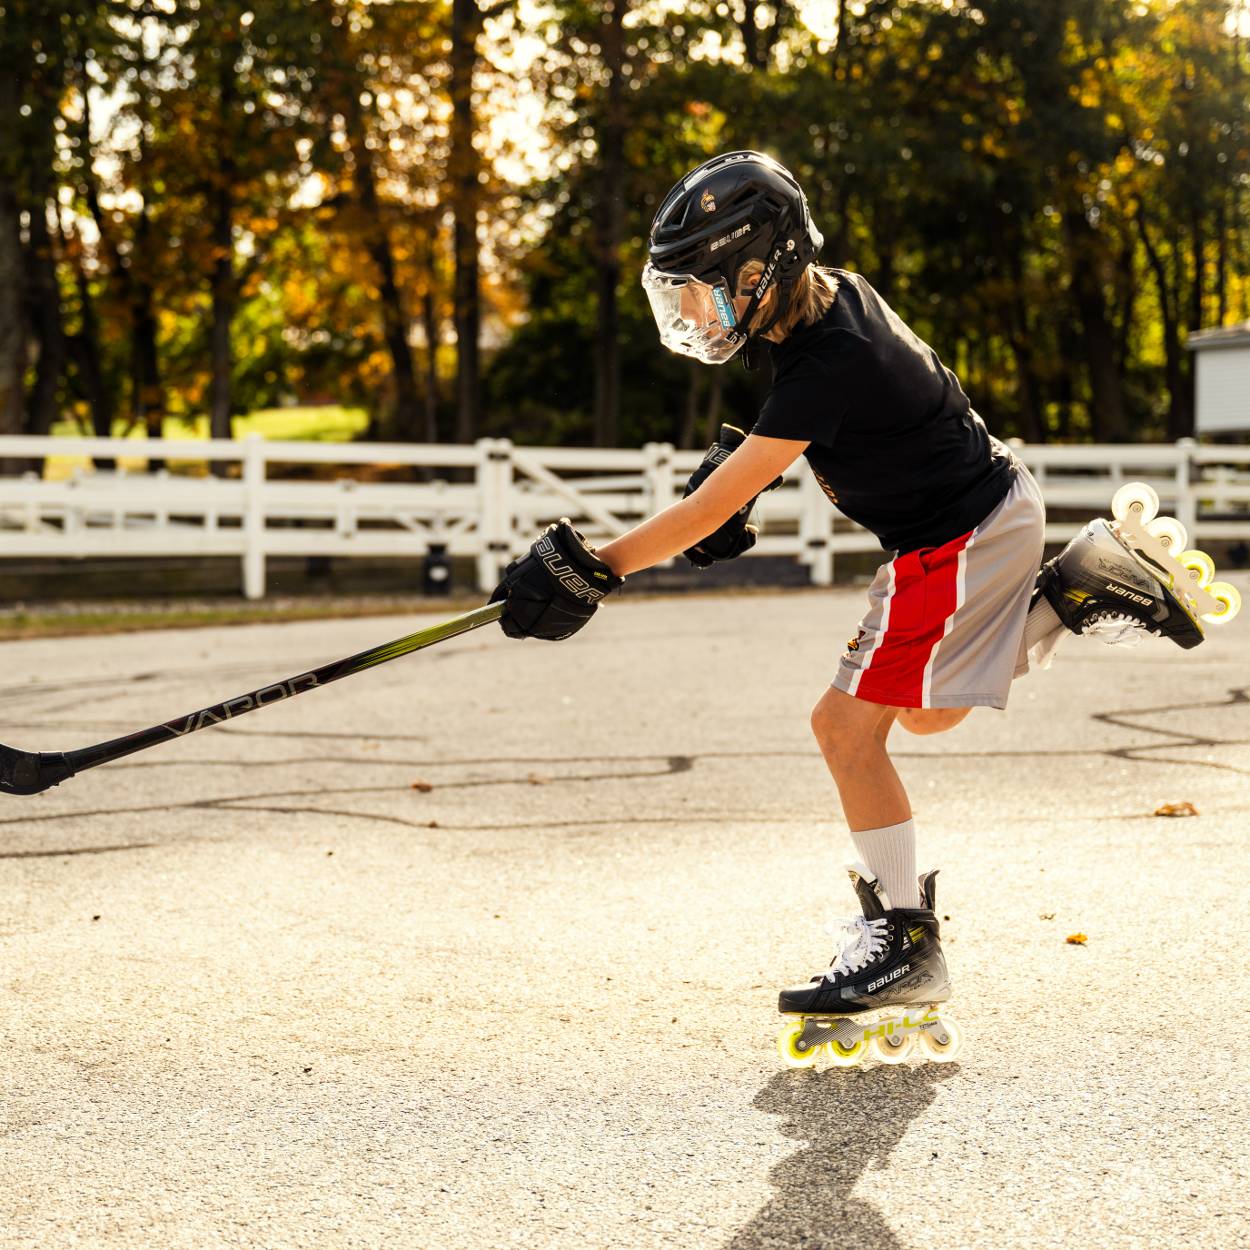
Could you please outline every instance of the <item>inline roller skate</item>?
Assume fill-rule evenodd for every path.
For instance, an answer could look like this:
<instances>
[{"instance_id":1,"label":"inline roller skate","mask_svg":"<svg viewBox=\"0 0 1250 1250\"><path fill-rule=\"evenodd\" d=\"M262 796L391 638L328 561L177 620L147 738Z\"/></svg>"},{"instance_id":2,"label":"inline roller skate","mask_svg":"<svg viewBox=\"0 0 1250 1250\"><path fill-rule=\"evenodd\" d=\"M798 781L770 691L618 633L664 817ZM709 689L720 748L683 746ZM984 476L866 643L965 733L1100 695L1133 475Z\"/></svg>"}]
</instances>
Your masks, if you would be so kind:
<instances>
[{"instance_id":1,"label":"inline roller skate","mask_svg":"<svg viewBox=\"0 0 1250 1250\"><path fill-rule=\"evenodd\" d=\"M1242 606L1238 590L1228 582L1214 581L1215 564L1205 552L1187 549L1187 531L1177 519L1158 516L1158 494L1147 483L1135 482L1122 486L1112 499L1112 521L1100 518L1090 521L1059 555L1044 565L1038 576L1033 602L1044 596L1069 632L1095 635L1110 643L1138 641L1145 632L1168 638L1187 650L1204 641L1204 623L1221 624L1233 620Z\"/></svg>"},{"instance_id":2,"label":"inline roller skate","mask_svg":"<svg viewBox=\"0 0 1250 1250\"><path fill-rule=\"evenodd\" d=\"M822 1052L838 1067L853 1067L871 1056L885 1063L901 1063L919 1048L924 1056L941 1063L955 1059L961 1040L957 1026L937 1009L950 997L950 983L939 941L939 927L934 908L936 870L920 877L922 908L892 908L883 886L867 868L857 863L848 868L863 914L843 924L847 938L828 970L808 983L784 989L779 996L779 1012L793 1017L776 1038L781 1061L794 1068L813 1067Z\"/></svg>"}]
</instances>

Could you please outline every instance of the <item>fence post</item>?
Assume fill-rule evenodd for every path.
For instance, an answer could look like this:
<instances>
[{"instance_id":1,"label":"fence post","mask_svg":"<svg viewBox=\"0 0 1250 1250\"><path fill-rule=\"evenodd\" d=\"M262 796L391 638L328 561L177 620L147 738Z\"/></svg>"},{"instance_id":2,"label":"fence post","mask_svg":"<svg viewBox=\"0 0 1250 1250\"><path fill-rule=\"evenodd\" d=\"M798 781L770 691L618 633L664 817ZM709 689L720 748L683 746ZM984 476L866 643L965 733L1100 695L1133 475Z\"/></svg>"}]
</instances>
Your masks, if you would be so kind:
<instances>
[{"instance_id":1,"label":"fence post","mask_svg":"<svg viewBox=\"0 0 1250 1250\"><path fill-rule=\"evenodd\" d=\"M830 586L833 581L833 553L830 541L833 525L833 514L828 501L813 474L805 473L800 476L801 508L799 521L800 559L808 565L811 584L819 586Z\"/></svg>"},{"instance_id":2,"label":"fence post","mask_svg":"<svg viewBox=\"0 0 1250 1250\"><path fill-rule=\"evenodd\" d=\"M511 556L513 508L512 503L513 481L511 440L482 438L475 443L478 449L477 479L480 509L479 516L478 588L485 593L493 590L502 569Z\"/></svg>"},{"instance_id":3,"label":"fence post","mask_svg":"<svg viewBox=\"0 0 1250 1250\"><path fill-rule=\"evenodd\" d=\"M675 497L673 471L674 446L670 443L659 443L651 442L644 446L645 467L644 471L646 498L646 515L653 516L673 502Z\"/></svg>"},{"instance_id":4,"label":"fence post","mask_svg":"<svg viewBox=\"0 0 1250 1250\"><path fill-rule=\"evenodd\" d=\"M1178 454L1176 469L1176 516L1188 532L1190 547L1196 544L1197 518L1197 496L1192 484L1191 450L1197 445L1193 438L1183 438L1178 440L1176 445Z\"/></svg>"},{"instance_id":5,"label":"fence post","mask_svg":"<svg viewBox=\"0 0 1250 1250\"><path fill-rule=\"evenodd\" d=\"M644 517L653 516L671 504L676 497L673 470L674 446L670 443L651 443L644 445ZM672 567L673 559L662 561L661 567Z\"/></svg>"},{"instance_id":6,"label":"fence post","mask_svg":"<svg viewBox=\"0 0 1250 1250\"><path fill-rule=\"evenodd\" d=\"M243 439L242 479L244 494L243 519L243 586L245 598L255 600L264 598L266 576L264 540L265 521L264 504L264 490L266 474L265 448L262 436L253 432Z\"/></svg>"}]
</instances>

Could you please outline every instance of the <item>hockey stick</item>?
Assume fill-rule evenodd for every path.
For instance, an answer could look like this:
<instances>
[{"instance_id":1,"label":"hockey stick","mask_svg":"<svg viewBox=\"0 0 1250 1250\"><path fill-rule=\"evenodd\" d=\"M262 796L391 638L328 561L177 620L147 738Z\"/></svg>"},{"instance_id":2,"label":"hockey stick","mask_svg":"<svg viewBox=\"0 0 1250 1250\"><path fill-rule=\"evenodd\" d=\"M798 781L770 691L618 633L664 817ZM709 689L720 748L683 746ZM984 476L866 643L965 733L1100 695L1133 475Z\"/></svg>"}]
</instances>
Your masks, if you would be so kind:
<instances>
[{"instance_id":1,"label":"hockey stick","mask_svg":"<svg viewBox=\"0 0 1250 1250\"><path fill-rule=\"evenodd\" d=\"M26 752L0 744L0 793L27 795L39 793L84 770L221 723L258 708L270 705L499 620L505 604L500 600L387 643L150 728L92 746L66 752Z\"/></svg>"}]
</instances>

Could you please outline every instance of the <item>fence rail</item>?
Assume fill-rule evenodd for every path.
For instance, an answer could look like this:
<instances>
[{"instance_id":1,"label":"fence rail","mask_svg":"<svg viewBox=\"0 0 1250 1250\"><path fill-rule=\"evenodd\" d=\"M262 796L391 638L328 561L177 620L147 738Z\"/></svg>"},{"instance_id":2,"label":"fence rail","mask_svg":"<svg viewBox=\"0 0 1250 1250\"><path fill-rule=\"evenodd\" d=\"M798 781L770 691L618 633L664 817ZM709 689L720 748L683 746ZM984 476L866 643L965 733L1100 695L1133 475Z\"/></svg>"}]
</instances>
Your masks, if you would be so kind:
<instances>
[{"instance_id":1,"label":"fence rail","mask_svg":"<svg viewBox=\"0 0 1250 1250\"><path fill-rule=\"evenodd\" d=\"M473 557L480 589L490 589L507 561L525 549L540 526L566 515L594 542L603 542L675 500L702 454L653 443L637 450L519 447L504 439L484 439L470 445L350 444L268 442L254 435L237 442L0 436L0 461L60 457L238 464L237 476L214 477L142 471L76 469L61 481L30 474L0 478L0 558L132 556L229 556L241 559L244 595L254 600L265 595L266 560L273 556L427 556L434 547L450 557ZM1192 542L1250 539L1250 447L1200 446L1184 440L1176 445L1013 446L1040 482L1049 507L1104 514L1115 489L1126 480L1146 480L1159 492L1163 508L1186 524ZM833 509L801 461L788 471L783 487L761 499L763 534L752 554L793 557L807 567L813 584L830 584L837 554L880 551L876 539ZM422 482L360 481L346 474L330 480L293 480L270 473L274 465L395 466L419 470ZM1056 542L1071 536L1071 523L1051 523L1047 538Z\"/></svg>"}]
</instances>

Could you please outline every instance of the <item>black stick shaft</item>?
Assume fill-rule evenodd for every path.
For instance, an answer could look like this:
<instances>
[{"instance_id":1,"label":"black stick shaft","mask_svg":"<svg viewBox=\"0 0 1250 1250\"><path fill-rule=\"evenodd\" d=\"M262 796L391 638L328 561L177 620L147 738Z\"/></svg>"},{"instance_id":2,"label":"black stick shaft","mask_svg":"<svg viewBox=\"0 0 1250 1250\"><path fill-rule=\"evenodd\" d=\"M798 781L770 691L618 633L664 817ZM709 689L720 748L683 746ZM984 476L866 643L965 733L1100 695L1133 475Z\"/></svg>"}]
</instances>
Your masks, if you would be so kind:
<instances>
[{"instance_id":1,"label":"black stick shaft","mask_svg":"<svg viewBox=\"0 0 1250 1250\"><path fill-rule=\"evenodd\" d=\"M219 725L246 713L292 697L432 645L498 620L505 605L498 601L395 640L152 727L98 744L62 753L27 753L0 746L0 792L35 793L80 772L213 725Z\"/></svg>"}]
</instances>

